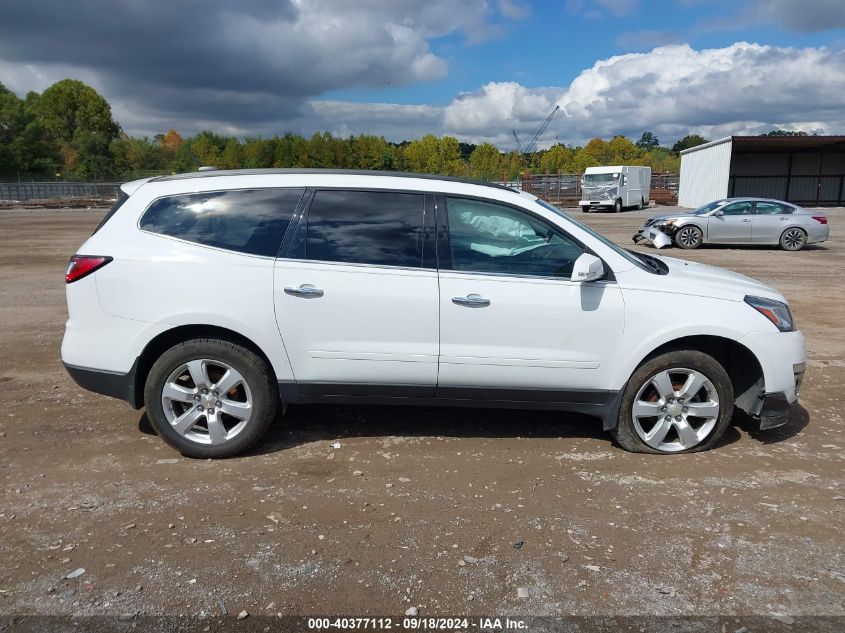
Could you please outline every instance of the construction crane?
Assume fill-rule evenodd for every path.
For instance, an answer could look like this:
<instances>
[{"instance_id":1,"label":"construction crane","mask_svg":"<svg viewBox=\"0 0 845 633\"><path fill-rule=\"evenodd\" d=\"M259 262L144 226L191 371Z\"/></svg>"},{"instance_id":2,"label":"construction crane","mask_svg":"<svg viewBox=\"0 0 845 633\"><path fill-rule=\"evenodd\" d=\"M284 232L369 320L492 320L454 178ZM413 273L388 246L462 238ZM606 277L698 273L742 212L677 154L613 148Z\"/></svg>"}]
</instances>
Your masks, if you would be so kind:
<instances>
[{"instance_id":1,"label":"construction crane","mask_svg":"<svg viewBox=\"0 0 845 633\"><path fill-rule=\"evenodd\" d=\"M518 136L516 130L512 130L513 134L516 144L517 149L520 154L524 154L522 146Z\"/></svg>"},{"instance_id":2,"label":"construction crane","mask_svg":"<svg viewBox=\"0 0 845 633\"><path fill-rule=\"evenodd\" d=\"M547 128L561 106L556 106L544 121L536 132L531 140L525 148L523 148L515 130L512 130L517 146L518 151L522 154L528 155L532 153L536 148L537 143L540 137Z\"/></svg>"}]
</instances>

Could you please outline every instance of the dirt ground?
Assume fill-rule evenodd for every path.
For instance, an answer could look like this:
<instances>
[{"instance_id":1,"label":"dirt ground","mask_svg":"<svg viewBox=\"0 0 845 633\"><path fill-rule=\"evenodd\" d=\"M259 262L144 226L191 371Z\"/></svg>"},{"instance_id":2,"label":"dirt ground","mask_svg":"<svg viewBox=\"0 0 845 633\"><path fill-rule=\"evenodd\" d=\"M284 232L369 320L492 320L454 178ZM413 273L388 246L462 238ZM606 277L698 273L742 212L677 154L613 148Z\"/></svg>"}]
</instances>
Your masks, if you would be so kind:
<instances>
[{"instance_id":1,"label":"dirt ground","mask_svg":"<svg viewBox=\"0 0 845 633\"><path fill-rule=\"evenodd\" d=\"M722 266L765 280L785 293L808 343L808 368L799 406L786 427L761 434L741 425L730 429L722 445L704 454L673 456L630 455L614 445L595 419L567 414L484 410L334 406L292 407L250 455L223 461L186 460L155 437L142 411L77 388L60 365L59 348L66 316L63 275L67 259L94 229L103 210L0 211L0 615L220 614L222 603L231 615L374 614L400 616L413 606L422 615L502 614L525 615L733 615L738 627L754 614L845 616L845 441L842 412L845 383L845 241L845 209L829 210L833 240L795 254L764 248L704 248L690 253L669 249L663 253ZM577 215L626 247L643 218L666 208L652 208L638 213ZM86 572L73 580L63 578L80 567Z\"/></svg>"}]
</instances>

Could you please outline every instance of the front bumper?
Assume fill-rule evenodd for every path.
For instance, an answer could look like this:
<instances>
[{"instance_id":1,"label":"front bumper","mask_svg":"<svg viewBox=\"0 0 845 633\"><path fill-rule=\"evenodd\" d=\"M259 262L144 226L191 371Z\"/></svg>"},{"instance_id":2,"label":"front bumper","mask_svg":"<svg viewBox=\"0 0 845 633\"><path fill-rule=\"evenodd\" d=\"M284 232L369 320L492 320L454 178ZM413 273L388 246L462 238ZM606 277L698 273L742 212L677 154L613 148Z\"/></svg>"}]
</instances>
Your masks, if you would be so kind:
<instances>
[{"instance_id":1,"label":"front bumper","mask_svg":"<svg viewBox=\"0 0 845 633\"><path fill-rule=\"evenodd\" d=\"M648 226L640 229L634 234L632 238L635 244L639 244L641 242L652 243L657 249L672 245L672 237L658 228L653 226Z\"/></svg>"},{"instance_id":2,"label":"front bumper","mask_svg":"<svg viewBox=\"0 0 845 633\"><path fill-rule=\"evenodd\" d=\"M778 393L770 393L764 395L759 416L756 416L760 430L766 430L779 427L784 425L788 422L790 410L797 405L797 400L790 404L785 394L780 392Z\"/></svg>"}]
</instances>

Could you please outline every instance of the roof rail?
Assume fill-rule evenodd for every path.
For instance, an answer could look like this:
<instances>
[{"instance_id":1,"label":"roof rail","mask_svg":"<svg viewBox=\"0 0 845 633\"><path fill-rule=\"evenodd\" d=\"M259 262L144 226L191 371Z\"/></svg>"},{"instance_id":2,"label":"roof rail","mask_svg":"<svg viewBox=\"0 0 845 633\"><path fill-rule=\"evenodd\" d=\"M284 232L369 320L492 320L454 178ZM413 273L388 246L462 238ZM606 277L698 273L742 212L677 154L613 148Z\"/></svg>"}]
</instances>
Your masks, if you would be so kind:
<instances>
[{"instance_id":1,"label":"roof rail","mask_svg":"<svg viewBox=\"0 0 845 633\"><path fill-rule=\"evenodd\" d=\"M518 190L504 185L492 182L433 174L428 174L383 170L328 169L310 168L272 168L250 169L220 170L214 167L200 167L198 171L203 173L191 172L167 176L159 176L152 180L156 182L179 180L206 177L255 175L275 175L319 174L354 175L378 176L383 177L396 177L446 181L483 186L514 192Z\"/></svg>"},{"instance_id":2,"label":"roof rail","mask_svg":"<svg viewBox=\"0 0 845 633\"><path fill-rule=\"evenodd\" d=\"M219 171L219 168L215 166L200 166L197 170L198 172L202 172Z\"/></svg>"}]
</instances>

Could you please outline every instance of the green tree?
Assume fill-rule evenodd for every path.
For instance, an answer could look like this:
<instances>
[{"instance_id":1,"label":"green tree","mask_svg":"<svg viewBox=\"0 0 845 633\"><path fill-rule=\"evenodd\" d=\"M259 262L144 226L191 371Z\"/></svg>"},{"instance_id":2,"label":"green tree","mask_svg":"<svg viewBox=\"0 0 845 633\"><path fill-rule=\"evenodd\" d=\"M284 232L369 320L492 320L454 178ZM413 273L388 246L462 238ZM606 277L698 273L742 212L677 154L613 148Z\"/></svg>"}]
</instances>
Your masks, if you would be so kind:
<instances>
[{"instance_id":1,"label":"green tree","mask_svg":"<svg viewBox=\"0 0 845 633\"><path fill-rule=\"evenodd\" d=\"M242 167L243 158L242 153L242 148L237 138L231 136L227 141L224 147L218 166L224 169L237 169Z\"/></svg>"},{"instance_id":2,"label":"green tree","mask_svg":"<svg viewBox=\"0 0 845 633\"><path fill-rule=\"evenodd\" d=\"M500 152L496 147L489 143L484 143L476 146L469 156L469 164L472 177L484 180L500 180L503 174L502 157Z\"/></svg>"},{"instance_id":3,"label":"green tree","mask_svg":"<svg viewBox=\"0 0 845 633\"><path fill-rule=\"evenodd\" d=\"M200 166L219 166L221 162L223 153L227 140L217 135L210 131L202 131L190 141L191 151L198 162Z\"/></svg>"},{"instance_id":4,"label":"green tree","mask_svg":"<svg viewBox=\"0 0 845 633\"><path fill-rule=\"evenodd\" d=\"M540 167L542 171L551 173L559 171L563 173L572 173L574 166L574 155L572 151L564 145L560 144L556 144L544 152L540 160Z\"/></svg>"},{"instance_id":5,"label":"green tree","mask_svg":"<svg viewBox=\"0 0 845 633\"><path fill-rule=\"evenodd\" d=\"M57 146L50 138L41 122L27 106L27 100L31 101L33 97L28 96L26 100L21 100L0 82L0 173L31 174L52 173L59 164L59 155Z\"/></svg>"},{"instance_id":6,"label":"green tree","mask_svg":"<svg viewBox=\"0 0 845 633\"><path fill-rule=\"evenodd\" d=\"M649 151L659 147L660 143L658 138L652 131L644 131L640 139L636 142L636 146L642 150Z\"/></svg>"},{"instance_id":7,"label":"green tree","mask_svg":"<svg viewBox=\"0 0 845 633\"><path fill-rule=\"evenodd\" d=\"M677 141L672 147L672 152L678 153L684 150L709 142L709 140L697 134L690 134Z\"/></svg>"},{"instance_id":8,"label":"green tree","mask_svg":"<svg viewBox=\"0 0 845 633\"><path fill-rule=\"evenodd\" d=\"M82 178L96 178L111 175L110 143L118 137L120 129L112 117L111 108L107 101L92 88L79 80L66 79L55 83L38 96L28 97L26 106L38 119L48 135L56 142L64 162L64 169Z\"/></svg>"}]
</instances>

